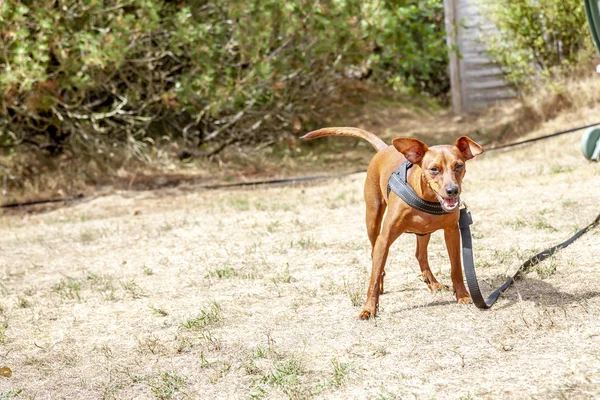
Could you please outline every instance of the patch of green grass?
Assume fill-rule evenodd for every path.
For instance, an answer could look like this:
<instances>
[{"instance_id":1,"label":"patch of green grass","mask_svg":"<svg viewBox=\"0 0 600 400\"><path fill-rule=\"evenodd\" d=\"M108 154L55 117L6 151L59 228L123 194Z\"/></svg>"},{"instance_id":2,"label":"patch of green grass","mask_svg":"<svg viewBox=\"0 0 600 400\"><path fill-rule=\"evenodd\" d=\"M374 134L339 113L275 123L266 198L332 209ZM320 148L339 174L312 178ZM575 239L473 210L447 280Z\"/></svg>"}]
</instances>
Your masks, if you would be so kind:
<instances>
[{"instance_id":1,"label":"patch of green grass","mask_svg":"<svg viewBox=\"0 0 600 400\"><path fill-rule=\"evenodd\" d=\"M267 231L270 233L274 233L280 226L280 222L277 220L272 222L267 225Z\"/></svg>"},{"instance_id":2,"label":"patch of green grass","mask_svg":"<svg viewBox=\"0 0 600 400\"><path fill-rule=\"evenodd\" d=\"M299 377L305 373L305 372L300 361L293 357L289 359L277 362L272 370L268 374L263 377L262 382L268 385L281 388L287 396L294 395L300 385Z\"/></svg>"},{"instance_id":3,"label":"patch of green grass","mask_svg":"<svg viewBox=\"0 0 600 400\"><path fill-rule=\"evenodd\" d=\"M223 268L217 269L210 271L207 275L207 277L213 277L221 279L225 279L232 278L236 276L237 276L237 272L231 267L225 267Z\"/></svg>"},{"instance_id":4,"label":"patch of green grass","mask_svg":"<svg viewBox=\"0 0 600 400\"><path fill-rule=\"evenodd\" d=\"M5 392L1 392L0 395L0 400L9 400L13 399L22 398L21 393L22 395L23 389L17 389L15 390L10 390Z\"/></svg>"},{"instance_id":5,"label":"patch of green grass","mask_svg":"<svg viewBox=\"0 0 600 400\"><path fill-rule=\"evenodd\" d=\"M181 323L181 327L190 330L201 330L207 327L216 325L223 320L222 310L220 305L216 302L212 302L207 308L200 310L199 314L193 317L187 319Z\"/></svg>"},{"instance_id":6,"label":"patch of green grass","mask_svg":"<svg viewBox=\"0 0 600 400\"><path fill-rule=\"evenodd\" d=\"M25 308L29 308L31 305L30 301L26 298L24 297L18 296L17 303L18 307L23 309Z\"/></svg>"},{"instance_id":7,"label":"patch of green grass","mask_svg":"<svg viewBox=\"0 0 600 400\"><path fill-rule=\"evenodd\" d=\"M216 351L220 351L222 347L222 344L219 338L218 338L209 330L205 328L206 329L203 329L199 335L199 337L203 342L204 340L204 346L209 348L211 350Z\"/></svg>"},{"instance_id":8,"label":"patch of green grass","mask_svg":"<svg viewBox=\"0 0 600 400\"><path fill-rule=\"evenodd\" d=\"M483 268L488 268L494 265L493 263L487 260L483 260L479 259L475 261L475 265L476 269Z\"/></svg>"},{"instance_id":9,"label":"patch of green grass","mask_svg":"<svg viewBox=\"0 0 600 400\"><path fill-rule=\"evenodd\" d=\"M249 200L246 198L239 197L235 197L228 200L228 205L238 211L248 211L250 208Z\"/></svg>"},{"instance_id":10,"label":"patch of green grass","mask_svg":"<svg viewBox=\"0 0 600 400\"><path fill-rule=\"evenodd\" d=\"M243 363L242 365L244 370L247 375L260 376L261 376L263 372L262 369L257 366L255 360L251 358L247 358Z\"/></svg>"},{"instance_id":11,"label":"patch of green grass","mask_svg":"<svg viewBox=\"0 0 600 400\"><path fill-rule=\"evenodd\" d=\"M550 224L549 224L544 216L549 210L541 210L535 218L531 218L527 219L519 216L513 218L502 222L503 226L507 226L513 229L520 229L529 226L538 229L548 229L553 231L557 230Z\"/></svg>"},{"instance_id":12,"label":"patch of green grass","mask_svg":"<svg viewBox=\"0 0 600 400\"><path fill-rule=\"evenodd\" d=\"M154 337L147 337L138 339L138 351L142 354L148 352L153 355L165 354L166 348L158 338Z\"/></svg>"},{"instance_id":13,"label":"patch of green grass","mask_svg":"<svg viewBox=\"0 0 600 400\"><path fill-rule=\"evenodd\" d=\"M317 249L319 246L315 240L311 237L309 237L303 238L305 237L298 239L297 243L301 248L306 250L309 249Z\"/></svg>"},{"instance_id":14,"label":"patch of green grass","mask_svg":"<svg viewBox=\"0 0 600 400\"><path fill-rule=\"evenodd\" d=\"M297 210L297 205L294 203L282 203L276 202L270 204L270 210L273 211L283 211L287 212L288 211L293 211Z\"/></svg>"},{"instance_id":15,"label":"patch of green grass","mask_svg":"<svg viewBox=\"0 0 600 400\"><path fill-rule=\"evenodd\" d=\"M8 330L8 317L3 309L0 316L0 344L5 344L7 338L6 333L7 328Z\"/></svg>"},{"instance_id":16,"label":"patch of green grass","mask_svg":"<svg viewBox=\"0 0 600 400\"><path fill-rule=\"evenodd\" d=\"M571 172L575 169L574 168L573 166L565 165L561 165L555 164L550 166L550 174L566 173Z\"/></svg>"},{"instance_id":17,"label":"patch of green grass","mask_svg":"<svg viewBox=\"0 0 600 400\"><path fill-rule=\"evenodd\" d=\"M377 397L373 398L376 400L395 400L400 399L400 396L394 395L396 394L391 393L384 389L382 389L382 390Z\"/></svg>"},{"instance_id":18,"label":"patch of green grass","mask_svg":"<svg viewBox=\"0 0 600 400\"><path fill-rule=\"evenodd\" d=\"M267 204L263 203L260 201L256 201L254 204L255 209L259 211L264 211L268 210L268 208Z\"/></svg>"},{"instance_id":19,"label":"patch of green grass","mask_svg":"<svg viewBox=\"0 0 600 400\"><path fill-rule=\"evenodd\" d=\"M372 355L375 357L382 357L390 353L388 351L384 346L379 346L373 351Z\"/></svg>"},{"instance_id":20,"label":"patch of green grass","mask_svg":"<svg viewBox=\"0 0 600 400\"><path fill-rule=\"evenodd\" d=\"M353 307L361 307L366 296L365 287L365 282L351 282L344 280L344 284L345 290Z\"/></svg>"},{"instance_id":21,"label":"patch of green grass","mask_svg":"<svg viewBox=\"0 0 600 400\"><path fill-rule=\"evenodd\" d=\"M86 278L89 283L91 290L100 293L105 300L113 301L116 300L116 289L113 282L112 278L108 276L101 276L91 273L93 274L88 274Z\"/></svg>"},{"instance_id":22,"label":"patch of green grass","mask_svg":"<svg viewBox=\"0 0 600 400\"><path fill-rule=\"evenodd\" d=\"M73 299L80 300L81 298L80 296L81 286L80 282L73 278L67 277L61 279L57 284L53 285L52 290L64 299Z\"/></svg>"},{"instance_id":23,"label":"patch of green grass","mask_svg":"<svg viewBox=\"0 0 600 400\"><path fill-rule=\"evenodd\" d=\"M543 216L539 215L534 222L534 227L537 229L545 229L553 231L557 231L557 229L546 221L546 220Z\"/></svg>"},{"instance_id":24,"label":"patch of green grass","mask_svg":"<svg viewBox=\"0 0 600 400\"><path fill-rule=\"evenodd\" d=\"M230 372L232 367L232 363L230 362L223 362L220 367L218 371L218 375L219 377L223 377Z\"/></svg>"},{"instance_id":25,"label":"patch of green grass","mask_svg":"<svg viewBox=\"0 0 600 400\"><path fill-rule=\"evenodd\" d=\"M187 382L187 378L184 376L182 376L173 371L174 372L166 372L161 375L159 381L151 386L153 395L158 399L164 400L169 399L177 398L185 386Z\"/></svg>"},{"instance_id":26,"label":"patch of green grass","mask_svg":"<svg viewBox=\"0 0 600 400\"><path fill-rule=\"evenodd\" d=\"M545 279L555 274L557 270L558 266L558 262L555 256L551 256L546 260L540 263L535 266L535 270L538 275L541 279Z\"/></svg>"},{"instance_id":27,"label":"patch of green grass","mask_svg":"<svg viewBox=\"0 0 600 400\"><path fill-rule=\"evenodd\" d=\"M513 229L519 229L525 227L527 224L525 220L521 217L516 217L507 221L503 221L502 225L509 227Z\"/></svg>"},{"instance_id":28,"label":"patch of green grass","mask_svg":"<svg viewBox=\"0 0 600 400\"><path fill-rule=\"evenodd\" d=\"M143 290L133 279L128 281L122 282L120 282L121 287L134 299L140 299L140 298L145 296L145 295Z\"/></svg>"},{"instance_id":29,"label":"patch of green grass","mask_svg":"<svg viewBox=\"0 0 600 400\"><path fill-rule=\"evenodd\" d=\"M341 362L336 358L332 358L331 362L333 369L333 373L330 379L330 383L333 387L337 388L341 387L347 378L347 375L350 369L350 363L345 363Z\"/></svg>"},{"instance_id":30,"label":"patch of green grass","mask_svg":"<svg viewBox=\"0 0 600 400\"><path fill-rule=\"evenodd\" d=\"M108 381L105 385L101 393L101 400L117 400L118 398L116 394L119 390L123 388L124 384L120 379L115 377L112 368L109 372L109 376Z\"/></svg>"},{"instance_id":31,"label":"patch of green grass","mask_svg":"<svg viewBox=\"0 0 600 400\"><path fill-rule=\"evenodd\" d=\"M512 247L508 249L500 249L502 250L494 249L493 252L493 260L488 264L494 265L512 261L516 259L523 259L525 254L524 252L517 248Z\"/></svg>"},{"instance_id":32,"label":"patch of green grass","mask_svg":"<svg viewBox=\"0 0 600 400\"><path fill-rule=\"evenodd\" d=\"M206 368L210 366L211 364L206 358L204 351L201 351L200 354L200 368Z\"/></svg>"},{"instance_id":33,"label":"patch of green grass","mask_svg":"<svg viewBox=\"0 0 600 400\"><path fill-rule=\"evenodd\" d=\"M150 276L154 274L153 269L144 265L143 267L143 271L144 275Z\"/></svg>"},{"instance_id":34,"label":"patch of green grass","mask_svg":"<svg viewBox=\"0 0 600 400\"><path fill-rule=\"evenodd\" d=\"M254 350L254 356L257 358L267 358L268 354L268 350L261 346L257 346Z\"/></svg>"},{"instance_id":35,"label":"patch of green grass","mask_svg":"<svg viewBox=\"0 0 600 400\"><path fill-rule=\"evenodd\" d=\"M271 281L276 284L279 283L289 283L295 281L295 280L290 273L289 268L289 263L286 263L284 270L280 273L271 278Z\"/></svg>"},{"instance_id":36,"label":"patch of green grass","mask_svg":"<svg viewBox=\"0 0 600 400\"><path fill-rule=\"evenodd\" d=\"M168 315L168 312L162 308L158 307L151 306L151 309L156 316L163 317Z\"/></svg>"},{"instance_id":37,"label":"patch of green grass","mask_svg":"<svg viewBox=\"0 0 600 400\"><path fill-rule=\"evenodd\" d=\"M83 230L80 232L79 241L82 243L87 244L93 242L97 237L97 233L91 230Z\"/></svg>"}]
</instances>

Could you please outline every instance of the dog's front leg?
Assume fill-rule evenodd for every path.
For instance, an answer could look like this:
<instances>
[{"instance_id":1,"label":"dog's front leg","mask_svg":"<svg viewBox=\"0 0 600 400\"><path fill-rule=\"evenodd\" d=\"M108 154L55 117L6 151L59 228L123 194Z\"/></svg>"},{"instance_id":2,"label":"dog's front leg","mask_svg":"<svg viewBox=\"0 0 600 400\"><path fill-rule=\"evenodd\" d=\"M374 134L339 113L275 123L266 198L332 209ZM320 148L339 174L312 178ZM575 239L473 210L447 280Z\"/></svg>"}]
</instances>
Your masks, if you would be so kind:
<instances>
[{"instance_id":1,"label":"dog's front leg","mask_svg":"<svg viewBox=\"0 0 600 400\"><path fill-rule=\"evenodd\" d=\"M389 250L389 248L403 231L387 220L382 230L376 241L372 255L372 270L365 305L358 318L362 320L366 320L375 315L377 310L378 302L381 290L380 286L382 281L381 277L384 270Z\"/></svg>"},{"instance_id":2,"label":"dog's front leg","mask_svg":"<svg viewBox=\"0 0 600 400\"><path fill-rule=\"evenodd\" d=\"M456 298L459 303L467 304L471 302L470 296L464 284L460 256L460 233L457 225L444 230L444 235L451 266L451 278Z\"/></svg>"}]
</instances>

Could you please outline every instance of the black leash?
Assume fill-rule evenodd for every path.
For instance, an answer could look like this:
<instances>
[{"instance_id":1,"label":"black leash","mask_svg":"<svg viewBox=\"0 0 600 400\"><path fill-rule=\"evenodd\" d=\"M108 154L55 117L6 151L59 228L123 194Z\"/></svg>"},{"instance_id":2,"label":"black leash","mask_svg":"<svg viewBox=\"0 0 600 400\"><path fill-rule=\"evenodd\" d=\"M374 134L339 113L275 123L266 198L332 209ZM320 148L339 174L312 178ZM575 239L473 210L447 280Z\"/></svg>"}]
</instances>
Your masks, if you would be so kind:
<instances>
[{"instance_id":1,"label":"black leash","mask_svg":"<svg viewBox=\"0 0 600 400\"><path fill-rule=\"evenodd\" d=\"M498 298L515 280L521 273L552 255L557 251L568 246L600 223L600 213L593 222L588 225L563 242L539 253L525 261L514 274L513 276L508 278L500 287L490 294L488 298L484 299L478 283L474 265L472 242L470 227L472 223L471 215L466 207L460 210L459 225L461 234L463 254L463 266L467 282L471 297L475 305L481 309L488 309L495 303Z\"/></svg>"},{"instance_id":2,"label":"black leash","mask_svg":"<svg viewBox=\"0 0 600 400\"><path fill-rule=\"evenodd\" d=\"M22 202L9 203L0 205L0 208L15 208L25 206L29 206L49 203L66 202L71 202L85 198L83 194L77 194L79 195L65 197L63 198L47 199L30 201Z\"/></svg>"},{"instance_id":3,"label":"black leash","mask_svg":"<svg viewBox=\"0 0 600 400\"><path fill-rule=\"evenodd\" d=\"M277 179L228 183L224 184L206 185L197 186L199 190L211 190L241 187L264 186L290 183L334 179L365 172L364 170L359 170L333 175L322 175L301 177ZM79 195L61 198L37 200L35 201L19 202L0 204L0 208L16 208L49 203L66 202L70 202L80 200L84 198L84 194L77 194Z\"/></svg>"},{"instance_id":4,"label":"black leash","mask_svg":"<svg viewBox=\"0 0 600 400\"><path fill-rule=\"evenodd\" d=\"M574 132L595 126L600 125L600 123L596 123L588 125L579 127L557 132L550 134L538 137L517 142L509 143L508 144L500 145L485 149L486 152L507 148L524 144L534 142L545 139L558 136L565 134Z\"/></svg>"},{"instance_id":5,"label":"black leash","mask_svg":"<svg viewBox=\"0 0 600 400\"><path fill-rule=\"evenodd\" d=\"M322 175L302 177L265 180L242 182L236 182L224 184L207 185L199 186L199 190L212 190L216 189L240 187L255 186L273 185L287 183L302 182L318 180L324 180L343 177L359 173L366 172L363 170L357 170L355 171L347 172L334 175Z\"/></svg>"}]
</instances>

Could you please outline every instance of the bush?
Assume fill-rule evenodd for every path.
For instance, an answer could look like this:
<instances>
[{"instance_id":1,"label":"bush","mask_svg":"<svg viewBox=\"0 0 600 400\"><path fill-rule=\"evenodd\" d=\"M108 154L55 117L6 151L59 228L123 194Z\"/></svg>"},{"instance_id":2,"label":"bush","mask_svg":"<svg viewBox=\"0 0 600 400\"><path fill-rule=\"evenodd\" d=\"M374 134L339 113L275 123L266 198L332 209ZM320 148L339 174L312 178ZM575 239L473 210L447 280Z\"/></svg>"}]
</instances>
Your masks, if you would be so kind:
<instances>
[{"instance_id":1,"label":"bush","mask_svg":"<svg viewBox=\"0 0 600 400\"><path fill-rule=\"evenodd\" d=\"M486 0L486 14L499 30L485 39L490 54L502 67L508 81L518 88L530 88L537 75L548 77L572 67L578 59L579 54L582 50L591 48L591 42L584 9L584 2L579 0L506 0L496 1Z\"/></svg>"},{"instance_id":2,"label":"bush","mask_svg":"<svg viewBox=\"0 0 600 400\"><path fill-rule=\"evenodd\" d=\"M147 158L146 148L159 141L181 140L190 148L214 154L231 143L265 141L279 134L299 130L323 114L329 96L335 89L337 80L351 76L361 79L371 76L376 81L438 96L447 91L446 54L442 0L365 2L354 0L289 1L269 0L124 0L58 0L42 2L31 1L0 1L0 89L4 95L0 100L0 145L6 148L22 146L53 155L69 150L91 154L125 146L133 157Z\"/></svg>"}]
</instances>

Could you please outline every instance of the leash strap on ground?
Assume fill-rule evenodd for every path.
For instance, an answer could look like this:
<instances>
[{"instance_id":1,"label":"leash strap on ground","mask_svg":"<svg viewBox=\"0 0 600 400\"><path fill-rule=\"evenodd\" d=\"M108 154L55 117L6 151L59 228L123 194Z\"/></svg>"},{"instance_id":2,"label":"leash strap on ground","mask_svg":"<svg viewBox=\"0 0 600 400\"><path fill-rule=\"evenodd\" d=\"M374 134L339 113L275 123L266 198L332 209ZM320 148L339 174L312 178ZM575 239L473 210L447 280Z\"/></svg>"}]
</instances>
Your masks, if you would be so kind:
<instances>
[{"instance_id":1,"label":"leash strap on ground","mask_svg":"<svg viewBox=\"0 0 600 400\"><path fill-rule=\"evenodd\" d=\"M83 194L77 194L79 195L64 197L65 198L47 199L39 200L23 202L9 203L0 205L0 208L15 208L25 206L29 206L49 203L66 202L70 202L85 198Z\"/></svg>"},{"instance_id":2,"label":"leash strap on ground","mask_svg":"<svg viewBox=\"0 0 600 400\"><path fill-rule=\"evenodd\" d=\"M574 128L562 131L557 132L550 134L534 138L516 142L506 144L492 147L485 150L487 152L520 145L558 136L565 134L574 132L588 128L600 125L600 123L596 123L588 125Z\"/></svg>"},{"instance_id":3,"label":"leash strap on ground","mask_svg":"<svg viewBox=\"0 0 600 400\"><path fill-rule=\"evenodd\" d=\"M462 208L460 211L459 226L461 234L463 254L463 266L467 282L471 297L475 305L481 309L490 309L499 297L515 280L522 272L527 271L530 267L535 265L554 254L557 251L568 246L600 223L600 213L594 221L576 233L564 242L543 251L530 258L522 264L513 276L508 279L485 300L482 294L477 279L474 264L472 242L470 227L472 223L471 215L467 208Z\"/></svg>"},{"instance_id":4,"label":"leash strap on ground","mask_svg":"<svg viewBox=\"0 0 600 400\"><path fill-rule=\"evenodd\" d=\"M268 180L245 182L238 182L223 184L200 186L199 190L205 190L240 187L290 183L317 180L322 180L341 177L357 173L366 172L363 170L333 175L324 175L295 178ZM588 125L554 133L547 135L518 142L511 143L486 149L487 152L533 142L581 130L591 127L600 125L600 123L597 123ZM0 204L0 208L11 208L41 204L59 202L63 201L68 202L82 199L84 195L79 195L56 199L49 199L27 202Z\"/></svg>"}]
</instances>

